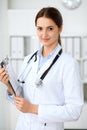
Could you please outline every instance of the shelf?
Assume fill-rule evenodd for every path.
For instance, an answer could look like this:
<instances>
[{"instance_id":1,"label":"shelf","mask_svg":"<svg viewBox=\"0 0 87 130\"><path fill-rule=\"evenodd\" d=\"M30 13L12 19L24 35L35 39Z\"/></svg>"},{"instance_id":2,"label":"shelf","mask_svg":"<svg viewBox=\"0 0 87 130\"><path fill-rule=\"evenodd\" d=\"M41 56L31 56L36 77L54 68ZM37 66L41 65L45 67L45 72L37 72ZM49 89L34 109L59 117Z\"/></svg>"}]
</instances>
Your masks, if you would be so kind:
<instances>
[{"instance_id":1,"label":"shelf","mask_svg":"<svg viewBox=\"0 0 87 130\"><path fill-rule=\"evenodd\" d=\"M64 51L65 52L69 54L76 59L79 64L80 68L80 72L82 80L83 80L82 82L83 84L87 84L87 68L86 70L87 62L87 45L86 43L87 39L86 35L85 37L77 36L63 36L61 37L62 47ZM11 36L10 39L10 49L11 61L13 62L13 66L15 63L16 67L20 65L17 64L20 64L20 61L23 61L24 57L29 54L32 53L33 53L41 47L39 46L41 46L39 41L37 37L38 36L33 35L35 36Z\"/></svg>"},{"instance_id":2,"label":"shelf","mask_svg":"<svg viewBox=\"0 0 87 130\"><path fill-rule=\"evenodd\" d=\"M11 61L15 60L16 61L20 60L18 61L23 60L25 59L23 58L10 58Z\"/></svg>"}]
</instances>

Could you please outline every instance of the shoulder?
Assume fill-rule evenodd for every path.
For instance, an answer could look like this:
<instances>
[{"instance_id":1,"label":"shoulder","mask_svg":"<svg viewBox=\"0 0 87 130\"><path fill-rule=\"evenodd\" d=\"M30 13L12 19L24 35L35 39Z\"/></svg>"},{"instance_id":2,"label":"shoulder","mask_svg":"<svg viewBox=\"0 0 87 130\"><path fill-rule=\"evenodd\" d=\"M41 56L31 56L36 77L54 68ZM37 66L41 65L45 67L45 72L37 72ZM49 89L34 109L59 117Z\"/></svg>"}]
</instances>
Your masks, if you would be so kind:
<instances>
[{"instance_id":1,"label":"shoulder","mask_svg":"<svg viewBox=\"0 0 87 130\"><path fill-rule=\"evenodd\" d=\"M33 59L34 55L35 57L35 61L37 58L36 59L38 51L39 50L35 51L35 52L28 55L24 58L24 61L28 63L29 62Z\"/></svg>"},{"instance_id":2,"label":"shoulder","mask_svg":"<svg viewBox=\"0 0 87 130\"><path fill-rule=\"evenodd\" d=\"M69 63L73 62L77 62L77 60L69 54L64 52L63 52L61 57L66 64Z\"/></svg>"},{"instance_id":3,"label":"shoulder","mask_svg":"<svg viewBox=\"0 0 87 130\"><path fill-rule=\"evenodd\" d=\"M22 73L28 64L29 59L30 59L33 54L33 53L30 54L24 57L24 59L21 67L19 73L19 75Z\"/></svg>"},{"instance_id":4,"label":"shoulder","mask_svg":"<svg viewBox=\"0 0 87 130\"><path fill-rule=\"evenodd\" d=\"M61 56L61 60L63 64L64 68L69 68L76 67L74 68L79 67L78 61L73 57L67 53L65 53L63 52Z\"/></svg>"},{"instance_id":5,"label":"shoulder","mask_svg":"<svg viewBox=\"0 0 87 130\"><path fill-rule=\"evenodd\" d=\"M26 56L25 55L24 62L26 62L27 63L29 59L30 59L33 54L32 52L31 54L30 54Z\"/></svg>"},{"instance_id":6,"label":"shoulder","mask_svg":"<svg viewBox=\"0 0 87 130\"><path fill-rule=\"evenodd\" d=\"M24 57L24 62L23 60L22 68L25 68L28 63L28 62L33 54L33 53L30 54Z\"/></svg>"}]
</instances>

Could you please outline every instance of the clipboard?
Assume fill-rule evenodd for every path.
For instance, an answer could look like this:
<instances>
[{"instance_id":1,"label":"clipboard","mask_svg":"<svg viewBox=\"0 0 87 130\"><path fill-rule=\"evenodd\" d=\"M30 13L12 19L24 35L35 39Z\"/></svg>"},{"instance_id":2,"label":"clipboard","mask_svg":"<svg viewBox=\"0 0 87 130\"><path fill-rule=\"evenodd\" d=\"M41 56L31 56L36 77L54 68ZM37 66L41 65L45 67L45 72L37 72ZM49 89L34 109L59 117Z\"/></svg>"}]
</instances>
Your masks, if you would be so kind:
<instances>
[{"instance_id":1,"label":"clipboard","mask_svg":"<svg viewBox=\"0 0 87 130\"><path fill-rule=\"evenodd\" d=\"M8 60L7 62L8 59L4 58L6 59L1 61L3 62L0 63L1 68L2 68L8 64ZM8 82L10 86L13 91L13 92L16 97L16 93L10 81L8 79Z\"/></svg>"}]
</instances>

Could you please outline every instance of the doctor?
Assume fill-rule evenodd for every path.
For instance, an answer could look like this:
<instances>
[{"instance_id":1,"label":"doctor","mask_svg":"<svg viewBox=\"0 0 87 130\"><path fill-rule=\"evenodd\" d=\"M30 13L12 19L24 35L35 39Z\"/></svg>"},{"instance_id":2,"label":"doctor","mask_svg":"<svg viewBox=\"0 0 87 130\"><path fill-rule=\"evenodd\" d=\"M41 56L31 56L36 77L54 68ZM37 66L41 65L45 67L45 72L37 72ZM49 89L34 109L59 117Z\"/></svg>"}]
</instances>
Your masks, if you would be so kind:
<instances>
[{"instance_id":1,"label":"doctor","mask_svg":"<svg viewBox=\"0 0 87 130\"><path fill-rule=\"evenodd\" d=\"M64 128L64 122L77 120L80 116L82 110L83 104L83 94L79 71L78 64L74 58L73 58L69 55L63 52L61 45L60 32L61 34L63 22L62 17L60 13L56 8L52 7L47 7L41 9L36 16L35 21L37 35L42 45L41 49L39 50L34 54L29 55L25 58L18 80L20 83L24 97L17 95L13 97L14 101L17 108L20 112L20 116L19 116L16 128L16 130L63 130ZM8 85L9 76L6 71L5 66L4 68L0 68L0 81L4 83L7 87L8 89L9 97L12 97L13 93L13 92L9 84Z\"/></svg>"}]
</instances>

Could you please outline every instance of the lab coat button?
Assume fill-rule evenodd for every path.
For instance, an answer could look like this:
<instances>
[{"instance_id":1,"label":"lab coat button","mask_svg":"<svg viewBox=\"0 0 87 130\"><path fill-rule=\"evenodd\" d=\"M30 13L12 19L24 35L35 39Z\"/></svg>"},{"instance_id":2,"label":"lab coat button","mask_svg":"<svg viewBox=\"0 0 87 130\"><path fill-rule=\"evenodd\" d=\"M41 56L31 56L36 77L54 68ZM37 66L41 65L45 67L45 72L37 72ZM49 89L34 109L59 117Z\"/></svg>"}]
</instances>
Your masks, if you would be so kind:
<instances>
[{"instance_id":1,"label":"lab coat button","mask_svg":"<svg viewBox=\"0 0 87 130\"><path fill-rule=\"evenodd\" d=\"M46 123L44 123L44 126L46 126Z\"/></svg>"}]
</instances>

